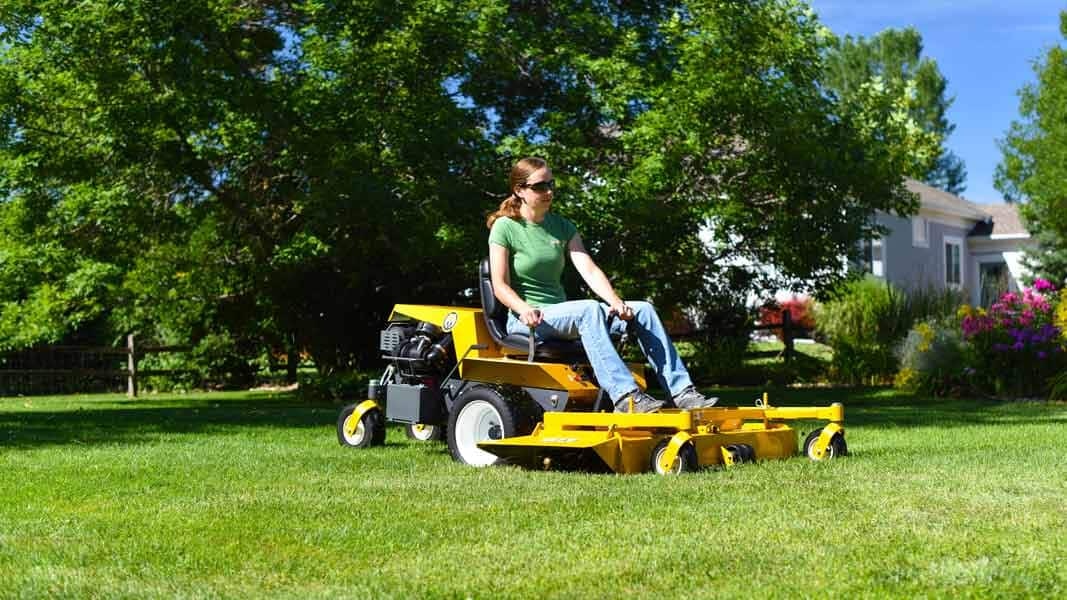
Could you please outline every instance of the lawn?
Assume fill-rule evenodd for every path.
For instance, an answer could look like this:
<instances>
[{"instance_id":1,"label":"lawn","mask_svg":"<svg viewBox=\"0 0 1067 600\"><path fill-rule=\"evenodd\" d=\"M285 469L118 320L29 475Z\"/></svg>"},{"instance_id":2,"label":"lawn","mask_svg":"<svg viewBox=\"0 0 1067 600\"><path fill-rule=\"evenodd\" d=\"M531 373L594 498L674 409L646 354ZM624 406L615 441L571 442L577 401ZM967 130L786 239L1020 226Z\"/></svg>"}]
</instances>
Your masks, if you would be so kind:
<instances>
[{"instance_id":1,"label":"lawn","mask_svg":"<svg viewBox=\"0 0 1067 600\"><path fill-rule=\"evenodd\" d=\"M803 389L772 395L779 405L845 403L850 457L821 464L798 458L673 477L595 475L465 467L452 462L441 444L409 442L400 429L390 429L387 447L349 451L337 445L334 429L337 407L298 401L291 396L248 393L145 397L132 402L117 396L0 399L0 597L475 597L705 597L1064 596L1067 592L1067 405L907 399L887 390ZM717 391L728 404L750 404L758 389Z\"/></svg>"}]
</instances>

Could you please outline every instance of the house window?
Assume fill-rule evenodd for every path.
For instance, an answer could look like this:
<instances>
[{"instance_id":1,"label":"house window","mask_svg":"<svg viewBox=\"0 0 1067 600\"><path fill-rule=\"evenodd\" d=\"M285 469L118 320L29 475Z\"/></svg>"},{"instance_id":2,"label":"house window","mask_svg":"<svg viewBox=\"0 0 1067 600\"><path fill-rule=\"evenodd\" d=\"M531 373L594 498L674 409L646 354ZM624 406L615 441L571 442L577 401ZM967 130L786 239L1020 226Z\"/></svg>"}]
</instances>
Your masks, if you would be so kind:
<instances>
[{"instance_id":1,"label":"house window","mask_svg":"<svg viewBox=\"0 0 1067 600\"><path fill-rule=\"evenodd\" d=\"M885 278L883 241L879 239L866 240L863 247L864 271L878 277Z\"/></svg>"},{"instance_id":2,"label":"house window","mask_svg":"<svg viewBox=\"0 0 1067 600\"><path fill-rule=\"evenodd\" d=\"M923 217L916 216L912 218L913 246L916 247L929 247L928 236L928 221Z\"/></svg>"},{"instance_id":3,"label":"house window","mask_svg":"<svg viewBox=\"0 0 1067 600\"><path fill-rule=\"evenodd\" d=\"M953 287L959 287L963 284L962 261L962 240L957 238L945 238L945 281L948 286Z\"/></svg>"}]
</instances>

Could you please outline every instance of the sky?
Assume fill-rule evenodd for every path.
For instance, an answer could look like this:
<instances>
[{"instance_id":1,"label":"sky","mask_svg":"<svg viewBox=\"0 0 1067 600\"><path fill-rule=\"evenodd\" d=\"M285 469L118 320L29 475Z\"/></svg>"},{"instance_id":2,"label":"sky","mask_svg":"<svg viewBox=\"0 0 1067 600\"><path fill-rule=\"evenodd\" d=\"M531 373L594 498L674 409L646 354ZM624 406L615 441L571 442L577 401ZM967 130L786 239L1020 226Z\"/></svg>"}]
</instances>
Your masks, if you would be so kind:
<instances>
[{"instance_id":1,"label":"sky","mask_svg":"<svg viewBox=\"0 0 1067 600\"><path fill-rule=\"evenodd\" d=\"M1003 195L993 187L994 171L1002 156L996 141L1004 137L1012 121L1020 119L1018 90L1035 79L1033 64L1050 46L1067 44L1059 30L1059 13L1067 9L1066 0L808 0L821 21L836 34L869 37L887 28L915 27L922 36L924 47L923 56L935 60L948 83L948 95L956 97L946 116L957 128L947 141L947 147L964 160L967 171L966 190L961 194L971 202L994 203L1003 202Z\"/></svg>"}]
</instances>

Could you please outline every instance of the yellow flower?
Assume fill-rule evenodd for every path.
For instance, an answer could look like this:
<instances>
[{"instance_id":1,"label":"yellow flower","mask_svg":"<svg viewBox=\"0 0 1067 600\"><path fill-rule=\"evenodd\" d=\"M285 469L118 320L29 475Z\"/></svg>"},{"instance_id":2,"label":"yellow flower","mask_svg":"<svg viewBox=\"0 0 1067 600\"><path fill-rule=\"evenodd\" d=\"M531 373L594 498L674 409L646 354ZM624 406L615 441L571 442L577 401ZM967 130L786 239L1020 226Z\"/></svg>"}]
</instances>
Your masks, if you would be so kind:
<instances>
[{"instance_id":1,"label":"yellow flower","mask_svg":"<svg viewBox=\"0 0 1067 600\"><path fill-rule=\"evenodd\" d=\"M919 324L915 327L915 331L919 334L921 340L918 346L918 350L921 352L926 352L930 350L934 337L934 330L929 324L924 322Z\"/></svg>"},{"instance_id":2,"label":"yellow flower","mask_svg":"<svg viewBox=\"0 0 1067 600\"><path fill-rule=\"evenodd\" d=\"M894 386L900 389L910 390L915 388L918 383L918 372L910 368L902 368L896 375L894 379Z\"/></svg>"},{"instance_id":3,"label":"yellow flower","mask_svg":"<svg viewBox=\"0 0 1067 600\"><path fill-rule=\"evenodd\" d=\"M973 308L969 305L965 304L960 306L957 312L957 317L961 319L973 315Z\"/></svg>"},{"instance_id":4,"label":"yellow flower","mask_svg":"<svg viewBox=\"0 0 1067 600\"><path fill-rule=\"evenodd\" d=\"M1067 288L1060 291L1058 304L1056 311L1055 323L1061 332L1061 336L1067 339Z\"/></svg>"}]
</instances>

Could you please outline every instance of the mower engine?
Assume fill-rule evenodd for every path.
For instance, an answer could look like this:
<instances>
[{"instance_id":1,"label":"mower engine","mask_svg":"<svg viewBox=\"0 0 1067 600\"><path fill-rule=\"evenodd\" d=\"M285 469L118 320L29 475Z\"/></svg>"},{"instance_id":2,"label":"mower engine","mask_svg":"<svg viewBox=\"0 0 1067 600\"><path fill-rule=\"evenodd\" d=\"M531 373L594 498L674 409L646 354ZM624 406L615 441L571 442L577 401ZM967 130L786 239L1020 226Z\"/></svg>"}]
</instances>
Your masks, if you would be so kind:
<instances>
[{"instance_id":1,"label":"mower engine","mask_svg":"<svg viewBox=\"0 0 1067 600\"><path fill-rule=\"evenodd\" d=\"M452 335L443 331L437 326L428 322L405 322L392 322L380 334L380 349L390 364L380 382L371 382L369 396L373 399L385 401L386 415L388 420L413 424L438 424L446 413L442 405L441 382L455 365Z\"/></svg>"},{"instance_id":2,"label":"mower engine","mask_svg":"<svg viewBox=\"0 0 1067 600\"><path fill-rule=\"evenodd\" d=\"M393 323L380 333L380 348L399 374L405 380L431 377L440 378L446 374L454 362L452 348L453 344L451 334L445 333L436 325L426 322L413 323Z\"/></svg>"}]
</instances>

